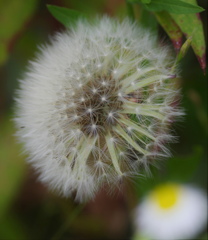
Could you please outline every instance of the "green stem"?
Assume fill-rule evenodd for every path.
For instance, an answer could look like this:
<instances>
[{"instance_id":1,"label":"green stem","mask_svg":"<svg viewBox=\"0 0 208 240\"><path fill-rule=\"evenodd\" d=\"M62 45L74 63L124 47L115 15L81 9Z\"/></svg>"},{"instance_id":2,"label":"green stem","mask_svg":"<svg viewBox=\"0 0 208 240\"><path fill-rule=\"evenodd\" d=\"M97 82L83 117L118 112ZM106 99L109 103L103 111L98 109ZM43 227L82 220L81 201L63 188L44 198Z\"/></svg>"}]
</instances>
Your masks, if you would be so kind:
<instances>
[{"instance_id":1,"label":"green stem","mask_svg":"<svg viewBox=\"0 0 208 240\"><path fill-rule=\"evenodd\" d=\"M171 70L172 74L174 72L176 67L182 59L183 59L191 45L192 41L192 37L189 37L182 46L177 56L174 64Z\"/></svg>"},{"instance_id":2,"label":"green stem","mask_svg":"<svg viewBox=\"0 0 208 240\"><path fill-rule=\"evenodd\" d=\"M82 211L86 205L87 204L81 204L76 208L74 210L66 220L65 222L58 230L51 239L52 240L59 240L64 233L65 232L66 232L69 226L74 220Z\"/></svg>"}]
</instances>

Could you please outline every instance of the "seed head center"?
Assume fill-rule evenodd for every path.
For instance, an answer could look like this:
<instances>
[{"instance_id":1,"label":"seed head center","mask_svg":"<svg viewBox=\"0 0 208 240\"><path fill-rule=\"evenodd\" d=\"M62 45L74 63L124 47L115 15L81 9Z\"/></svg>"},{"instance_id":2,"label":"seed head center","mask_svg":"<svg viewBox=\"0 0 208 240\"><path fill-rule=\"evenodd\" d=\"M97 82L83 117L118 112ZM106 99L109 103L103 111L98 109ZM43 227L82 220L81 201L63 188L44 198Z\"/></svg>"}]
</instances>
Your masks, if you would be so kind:
<instances>
[{"instance_id":1,"label":"seed head center","mask_svg":"<svg viewBox=\"0 0 208 240\"><path fill-rule=\"evenodd\" d=\"M77 88L73 97L74 102L76 103L74 109L75 114L76 118L73 118L75 122L86 135L93 135L106 132L107 130L111 130L112 127L116 125L119 117L119 110L121 110L123 102L119 96L118 92L120 91L120 87L115 80L110 77L99 77L93 81L89 81L85 84L83 84L82 88Z\"/></svg>"}]
</instances>

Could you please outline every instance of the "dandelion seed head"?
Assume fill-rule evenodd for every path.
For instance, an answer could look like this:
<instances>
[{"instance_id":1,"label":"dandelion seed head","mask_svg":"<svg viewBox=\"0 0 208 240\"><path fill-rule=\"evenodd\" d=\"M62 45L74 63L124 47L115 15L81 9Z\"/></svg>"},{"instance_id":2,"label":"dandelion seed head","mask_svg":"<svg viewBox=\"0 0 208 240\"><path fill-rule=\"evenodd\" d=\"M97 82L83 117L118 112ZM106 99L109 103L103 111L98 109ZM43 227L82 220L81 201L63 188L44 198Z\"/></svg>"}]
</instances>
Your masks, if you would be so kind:
<instances>
[{"instance_id":1,"label":"dandelion seed head","mask_svg":"<svg viewBox=\"0 0 208 240\"><path fill-rule=\"evenodd\" d=\"M180 100L180 92L174 83L177 72L169 73L174 62L167 48L156 47L154 36L132 23L127 19L122 22L105 17L98 19L97 23L93 25L83 20L79 20L73 30L57 34L49 44L41 50L36 59L31 63L28 71L20 83L17 99L17 108L15 122L18 129L18 137L24 144L26 150L30 156L29 161L39 170L41 180L51 188L66 196L76 195L75 199L80 202L93 198L102 185L116 186L116 180L122 182L127 176L140 175L141 161L147 167L150 163L169 155L166 144L174 140L169 133L170 124L169 120L173 121L184 114L177 104L173 104L176 98Z\"/></svg>"}]
</instances>

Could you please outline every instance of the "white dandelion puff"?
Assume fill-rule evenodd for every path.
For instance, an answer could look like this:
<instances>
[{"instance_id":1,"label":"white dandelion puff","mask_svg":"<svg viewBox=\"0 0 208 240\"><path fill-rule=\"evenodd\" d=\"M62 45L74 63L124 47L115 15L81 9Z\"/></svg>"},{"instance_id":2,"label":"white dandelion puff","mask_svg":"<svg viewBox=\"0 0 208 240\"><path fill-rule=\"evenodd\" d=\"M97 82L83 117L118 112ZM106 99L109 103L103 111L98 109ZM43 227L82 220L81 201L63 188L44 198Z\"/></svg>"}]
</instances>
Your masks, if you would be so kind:
<instances>
[{"instance_id":1,"label":"white dandelion puff","mask_svg":"<svg viewBox=\"0 0 208 240\"><path fill-rule=\"evenodd\" d=\"M158 240L169 240L194 239L203 231L206 226L207 222L207 197L205 193L201 190L195 187L173 183L167 183L162 185L158 186L146 196L143 200L138 206L135 211L135 225L136 235L138 231L138 233L143 236L149 239Z\"/></svg>"},{"instance_id":2,"label":"white dandelion puff","mask_svg":"<svg viewBox=\"0 0 208 240\"><path fill-rule=\"evenodd\" d=\"M93 197L100 187L106 183L111 186L116 184L116 180L128 176L139 175L139 166L143 163L147 167L150 162L163 156L168 156L167 142L172 141L172 136L169 130L172 121L184 114L177 106L177 102L180 97L175 81L172 76L178 74L170 72L174 62L167 48L156 47L155 39L150 33L133 24L128 19L121 22L104 17L100 19L93 25L82 20L78 21L73 30L57 34L46 47L42 47L36 59L30 63L29 69L24 78L20 82L20 89L16 100L17 108L15 121L18 128L18 135L29 155L29 161L39 170L41 180L47 184L50 188L58 190L63 196L69 196L75 193L77 201L84 201ZM123 151L125 157L121 158Z\"/></svg>"}]
</instances>

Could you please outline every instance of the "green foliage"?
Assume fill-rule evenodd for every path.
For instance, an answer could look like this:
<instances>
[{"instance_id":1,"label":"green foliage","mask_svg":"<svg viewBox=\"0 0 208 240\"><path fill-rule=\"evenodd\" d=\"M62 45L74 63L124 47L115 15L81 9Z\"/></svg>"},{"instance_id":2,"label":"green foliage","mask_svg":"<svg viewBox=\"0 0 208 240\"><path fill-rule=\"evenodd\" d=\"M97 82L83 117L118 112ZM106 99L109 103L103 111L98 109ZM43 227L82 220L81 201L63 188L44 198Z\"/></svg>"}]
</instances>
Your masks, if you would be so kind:
<instances>
[{"instance_id":1,"label":"green foliage","mask_svg":"<svg viewBox=\"0 0 208 240\"><path fill-rule=\"evenodd\" d=\"M176 63L180 62L181 60L186 54L188 50L191 45L192 41L192 38L191 37L187 39L180 49L179 53L178 54L176 59Z\"/></svg>"},{"instance_id":2,"label":"green foliage","mask_svg":"<svg viewBox=\"0 0 208 240\"><path fill-rule=\"evenodd\" d=\"M146 236L144 236L137 232L136 232L132 235L134 236L130 239L133 240L151 240Z\"/></svg>"},{"instance_id":3,"label":"green foliage","mask_svg":"<svg viewBox=\"0 0 208 240\"><path fill-rule=\"evenodd\" d=\"M170 38L173 43L175 49L178 51L180 48L181 47L183 34L179 27L168 12L164 11L160 11L162 12L154 12L154 14L157 20L166 32Z\"/></svg>"},{"instance_id":4,"label":"green foliage","mask_svg":"<svg viewBox=\"0 0 208 240\"><path fill-rule=\"evenodd\" d=\"M207 233L199 240L208 240L208 234Z\"/></svg>"},{"instance_id":5,"label":"green foliage","mask_svg":"<svg viewBox=\"0 0 208 240\"><path fill-rule=\"evenodd\" d=\"M203 25L199 15L197 14L185 14L187 15L181 14L171 14L171 15L174 20L180 27L181 30L187 38L191 38L192 40L191 47L192 45L193 50L199 61L200 65L203 70L205 70L206 66L206 59L205 54L206 50L204 33L203 29ZM188 2L196 3L196 0L185 0Z\"/></svg>"},{"instance_id":6,"label":"green foliage","mask_svg":"<svg viewBox=\"0 0 208 240\"><path fill-rule=\"evenodd\" d=\"M27 20L31 17L35 10L37 6L37 4L39 0L11 0L9 1L0 1L0 14L1 18L0 23L0 64L2 64L7 60L8 56L9 49L12 41L15 36L23 27Z\"/></svg>"},{"instance_id":7,"label":"green foliage","mask_svg":"<svg viewBox=\"0 0 208 240\"><path fill-rule=\"evenodd\" d=\"M178 14L182 14L195 13L203 11L204 9L196 5L187 3L183 1L179 0L152 0L151 3L147 4L146 5L147 8L152 11L160 11L164 10L168 12Z\"/></svg>"},{"instance_id":8,"label":"green foliage","mask_svg":"<svg viewBox=\"0 0 208 240\"><path fill-rule=\"evenodd\" d=\"M1 178L0 185L0 191L1 195L0 200L0 221L3 216L7 210L20 186L24 177L25 168L25 164L24 159L20 154L20 147L16 144L16 140L13 135L14 131L11 121L7 121L1 122L1 126L0 145L0 159L1 157L0 166L0 174Z\"/></svg>"},{"instance_id":9,"label":"green foliage","mask_svg":"<svg viewBox=\"0 0 208 240\"><path fill-rule=\"evenodd\" d=\"M206 62L205 51L206 51L205 40L202 22L198 13L204 10L204 9L197 5L196 0L151 0L150 2L145 0L128 0L129 3L140 3L141 11L142 13L144 8L153 13L159 23L167 33L173 43L174 46L177 51L179 50L182 44L182 36L185 35L187 39L192 39L191 45L196 56L200 64L201 68L205 71L206 66ZM146 25L151 25L151 22ZM141 23L143 22L141 17Z\"/></svg>"},{"instance_id":10,"label":"green foliage","mask_svg":"<svg viewBox=\"0 0 208 240\"><path fill-rule=\"evenodd\" d=\"M169 158L164 167L167 169L161 168L163 169L157 169L154 165L151 169L151 177L144 179L138 179L137 181L137 185L136 189L138 196L144 195L149 191L154 188L158 185L167 182L174 182L185 183L191 181L193 176L197 172L200 160L202 159L202 156L203 152L201 147L195 147L192 154L190 156L178 157Z\"/></svg>"},{"instance_id":11,"label":"green foliage","mask_svg":"<svg viewBox=\"0 0 208 240\"><path fill-rule=\"evenodd\" d=\"M151 11L163 11L163 10L168 12L177 14L181 14L196 13L205 10L196 4L187 3L186 1L176 0L135 0L129 0L129 2L134 3L143 3L146 8Z\"/></svg>"},{"instance_id":12,"label":"green foliage","mask_svg":"<svg viewBox=\"0 0 208 240\"><path fill-rule=\"evenodd\" d=\"M141 11L140 15L139 22L144 28L149 29L156 34L158 29L158 24L156 19L154 15L150 12L144 8L142 8Z\"/></svg>"},{"instance_id":13,"label":"green foliage","mask_svg":"<svg viewBox=\"0 0 208 240\"><path fill-rule=\"evenodd\" d=\"M77 11L62 7L60 7L52 5L47 5L48 9L53 16L66 27L69 27L75 23L76 23L77 20L82 17L83 19L84 15L83 14Z\"/></svg>"},{"instance_id":14,"label":"green foliage","mask_svg":"<svg viewBox=\"0 0 208 240\"><path fill-rule=\"evenodd\" d=\"M132 4L127 1L126 2L127 10L129 18L134 21L135 19L134 14L134 10Z\"/></svg>"},{"instance_id":15,"label":"green foliage","mask_svg":"<svg viewBox=\"0 0 208 240\"><path fill-rule=\"evenodd\" d=\"M23 225L15 216L11 215L7 215L2 222L0 220L0 226L1 224L0 231L0 239L5 240L24 240L28 239L28 237L25 232L24 226Z\"/></svg>"},{"instance_id":16,"label":"green foliage","mask_svg":"<svg viewBox=\"0 0 208 240\"><path fill-rule=\"evenodd\" d=\"M151 0L141 0L142 3L147 4L151 3Z\"/></svg>"},{"instance_id":17,"label":"green foliage","mask_svg":"<svg viewBox=\"0 0 208 240\"><path fill-rule=\"evenodd\" d=\"M167 170L167 174L164 176L166 181L168 180L170 181L189 182L196 173L198 169L199 164L202 158L203 152L201 147L198 146L193 149L193 153L189 156L183 157L175 157L169 160L166 165Z\"/></svg>"},{"instance_id":18,"label":"green foliage","mask_svg":"<svg viewBox=\"0 0 208 240\"><path fill-rule=\"evenodd\" d=\"M106 2L106 0L71 0L62 0L62 1L64 5L65 6L71 9L73 9L79 12L81 12L85 14L89 17L93 17L99 13L103 13L103 8L105 8Z\"/></svg>"}]
</instances>

